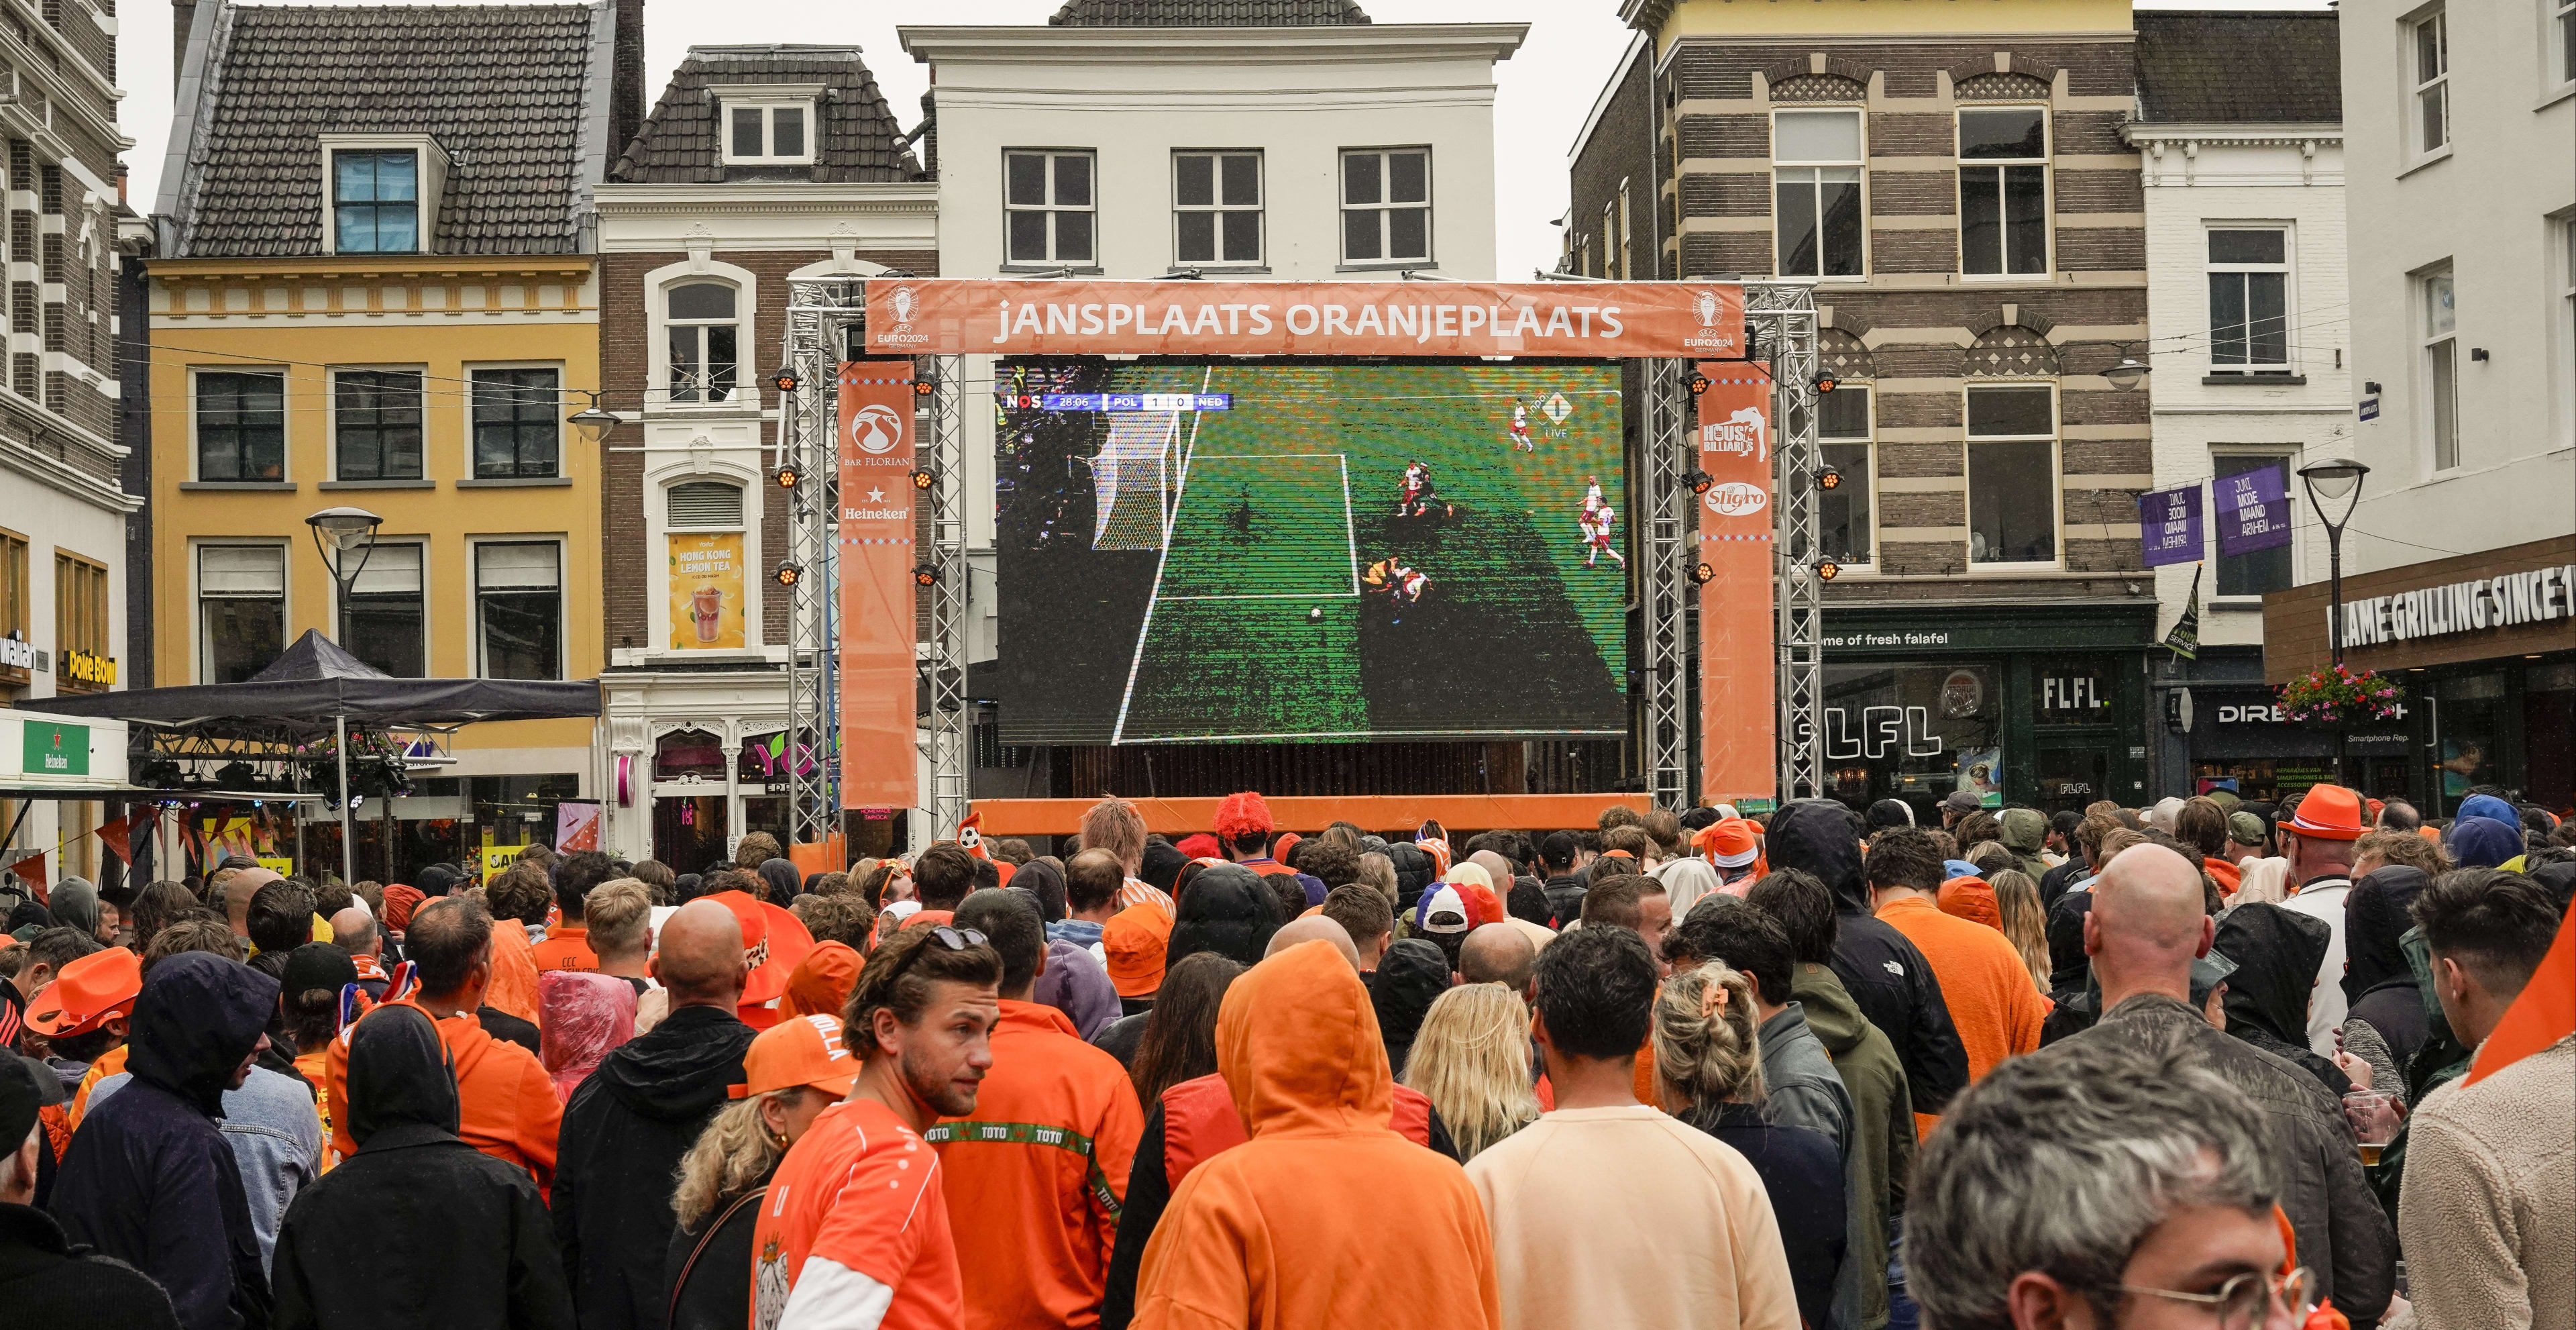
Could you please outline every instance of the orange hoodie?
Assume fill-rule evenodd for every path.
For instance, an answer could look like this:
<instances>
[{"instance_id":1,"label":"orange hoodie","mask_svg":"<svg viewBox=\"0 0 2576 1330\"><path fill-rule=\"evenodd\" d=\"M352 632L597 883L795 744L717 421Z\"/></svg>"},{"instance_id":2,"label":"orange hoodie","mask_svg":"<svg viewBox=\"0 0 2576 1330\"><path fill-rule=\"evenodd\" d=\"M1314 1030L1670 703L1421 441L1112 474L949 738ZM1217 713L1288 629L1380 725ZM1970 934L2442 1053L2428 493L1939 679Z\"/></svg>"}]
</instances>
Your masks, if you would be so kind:
<instances>
[{"instance_id":1,"label":"orange hoodie","mask_svg":"<svg viewBox=\"0 0 2576 1330\"><path fill-rule=\"evenodd\" d=\"M1012 1258L983 1266L965 1285L965 1324L973 1330L1034 1325L1085 1327L1097 1326L1122 1202L1144 1120L1132 1084L1117 1058L1080 1040L1072 1021L1052 1006L1005 999L991 1037L993 1061L969 1118L943 1120L924 1135L939 1152L950 1219L960 1249L977 1249L989 1235L1013 1233Z\"/></svg>"},{"instance_id":2,"label":"orange hoodie","mask_svg":"<svg viewBox=\"0 0 2576 1330\"><path fill-rule=\"evenodd\" d=\"M491 976L484 998L485 1005L542 1027L537 983L539 967L523 925L514 920L495 920L491 936Z\"/></svg>"},{"instance_id":3,"label":"orange hoodie","mask_svg":"<svg viewBox=\"0 0 2576 1330\"><path fill-rule=\"evenodd\" d=\"M1142 1257L1135 1330L1213 1330L1217 1327L1311 1330L1366 1324L1400 1325L1419 1330L1495 1330L1501 1319L1493 1247L1480 1200L1460 1166L1390 1131L1393 1080L1369 996L1349 964L1330 944L1316 940L1282 950L1239 978L1224 996L1216 1036L1219 1067L1251 1139L1193 1168L1174 1194Z\"/></svg>"},{"instance_id":4,"label":"orange hoodie","mask_svg":"<svg viewBox=\"0 0 2576 1330\"><path fill-rule=\"evenodd\" d=\"M2232 896L2242 887L2242 867L2237 863L2220 857L2204 857L2203 867L2216 881L2223 895Z\"/></svg>"},{"instance_id":5,"label":"orange hoodie","mask_svg":"<svg viewBox=\"0 0 2576 1330\"><path fill-rule=\"evenodd\" d=\"M2035 990L2030 973L2009 940L1994 927L1946 913L1928 896L1918 895L1893 899L1878 910L1877 917L1904 935L1926 956L1965 1050L1972 1084L2006 1058L2035 1050L2052 1003ZM1918 1133L1928 1132L1936 1116L1916 1113Z\"/></svg>"},{"instance_id":6,"label":"orange hoodie","mask_svg":"<svg viewBox=\"0 0 2576 1330\"><path fill-rule=\"evenodd\" d=\"M459 1139L482 1153L527 1170L541 1189L549 1189L557 1152L563 1102L538 1058L517 1044L493 1038L470 1012L433 1020L455 1069L460 1101ZM349 1038L366 1017L344 1029L329 1045L326 1074L332 1149L342 1161L355 1154L358 1146L347 1130L347 1063ZM428 1012L408 998L399 1004Z\"/></svg>"}]
</instances>

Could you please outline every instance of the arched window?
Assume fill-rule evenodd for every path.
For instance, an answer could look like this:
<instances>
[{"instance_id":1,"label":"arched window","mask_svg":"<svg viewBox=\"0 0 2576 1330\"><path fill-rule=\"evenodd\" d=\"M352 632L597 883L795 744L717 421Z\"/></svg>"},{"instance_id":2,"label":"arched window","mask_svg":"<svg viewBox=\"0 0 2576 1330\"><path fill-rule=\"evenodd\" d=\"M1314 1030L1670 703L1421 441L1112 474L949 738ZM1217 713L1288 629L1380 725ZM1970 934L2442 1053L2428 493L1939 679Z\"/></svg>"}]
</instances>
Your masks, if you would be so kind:
<instances>
[{"instance_id":1,"label":"arched window","mask_svg":"<svg viewBox=\"0 0 2576 1330\"><path fill-rule=\"evenodd\" d=\"M695 777L720 781L724 778L724 759L718 737L709 731L690 729L670 732L662 736L656 745L655 776L659 779Z\"/></svg>"},{"instance_id":2,"label":"arched window","mask_svg":"<svg viewBox=\"0 0 2576 1330\"><path fill-rule=\"evenodd\" d=\"M671 286L666 293L666 313L669 354L668 395L669 401L721 403L735 400L738 380L738 291L729 284L700 281Z\"/></svg>"}]
</instances>

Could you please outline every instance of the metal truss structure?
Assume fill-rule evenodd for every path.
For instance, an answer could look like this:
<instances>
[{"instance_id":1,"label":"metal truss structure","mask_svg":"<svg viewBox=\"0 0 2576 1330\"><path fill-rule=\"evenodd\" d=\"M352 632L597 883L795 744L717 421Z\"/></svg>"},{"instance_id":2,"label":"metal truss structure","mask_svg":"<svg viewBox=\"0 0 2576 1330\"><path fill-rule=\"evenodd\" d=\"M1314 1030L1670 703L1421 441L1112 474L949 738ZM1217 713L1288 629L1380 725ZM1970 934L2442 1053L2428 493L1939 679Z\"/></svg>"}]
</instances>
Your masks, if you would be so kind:
<instances>
[{"instance_id":1,"label":"metal truss structure","mask_svg":"<svg viewBox=\"0 0 2576 1330\"><path fill-rule=\"evenodd\" d=\"M1782 800L1815 795L1822 790L1821 709L1822 582L1810 567L1818 545L1820 456L1815 382L1819 366L1819 323L1811 286L1803 282L1745 282L1748 361L1765 364L1775 386L1773 442L1778 676L1779 789ZM1642 493L1652 496L1641 558L1644 773L1647 791L1655 807L1679 811L1691 802L1690 752L1698 718L1689 711L1689 665L1696 647L1690 635L1697 503L1683 476L1696 466L1696 405L1688 390L1696 366L1689 360L1653 360L1643 366L1647 432Z\"/></svg>"},{"instance_id":2,"label":"metal truss structure","mask_svg":"<svg viewBox=\"0 0 2576 1330\"><path fill-rule=\"evenodd\" d=\"M788 680L788 825L795 843L817 843L841 828L837 647L839 639L838 371L865 327L865 282L859 277L791 280L783 365L796 387L783 393L775 454L779 468L792 472L787 562L799 571L785 591L790 601ZM952 837L967 808L969 747L965 698L967 577L963 432L964 356L916 357L916 462L933 483L915 494L928 510L931 540L921 565L931 571L929 630L918 660L930 700L930 808L939 838Z\"/></svg>"}]
</instances>

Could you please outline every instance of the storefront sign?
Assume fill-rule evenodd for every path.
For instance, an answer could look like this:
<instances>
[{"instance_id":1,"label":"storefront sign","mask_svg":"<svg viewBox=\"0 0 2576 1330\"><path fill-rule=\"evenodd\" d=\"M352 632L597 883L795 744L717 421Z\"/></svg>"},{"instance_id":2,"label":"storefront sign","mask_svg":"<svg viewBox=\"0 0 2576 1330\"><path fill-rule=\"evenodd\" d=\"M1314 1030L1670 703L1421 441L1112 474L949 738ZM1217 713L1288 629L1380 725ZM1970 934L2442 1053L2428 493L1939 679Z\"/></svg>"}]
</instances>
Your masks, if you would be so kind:
<instances>
[{"instance_id":1,"label":"storefront sign","mask_svg":"<svg viewBox=\"0 0 2576 1330\"><path fill-rule=\"evenodd\" d=\"M868 348L878 354L1086 354L1467 356L1737 358L1744 354L1744 288L1734 283L1616 283L1554 284L1033 280L883 279L867 282Z\"/></svg>"},{"instance_id":2,"label":"storefront sign","mask_svg":"<svg viewBox=\"0 0 2576 1330\"><path fill-rule=\"evenodd\" d=\"M2576 565L2559 565L2346 602L2343 615L2344 646L2373 645L2535 624L2576 617Z\"/></svg>"},{"instance_id":3,"label":"storefront sign","mask_svg":"<svg viewBox=\"0 0 2576 1330\"><path fill-rule=\"evenodd\" d=\"M111 687L116 683L117 668L115 658L75 649L64 654L60 679L101 689Z\"/></svg>"},{"instance_id":4,"label":"storefront sign","mask_svg":"<svg viewBox=\"0 0 2576 1330\"><path fill-rule=\"evenodd\" d=\"M2200 485L2194 485L2144 493L2138 497L2144 565L2148 567L2199 561L2205 556Z\"/></svg>"},{"instance_id":5,"label":"storefront sign","mask_svg":"<svg viewBox=\"0 0 2576 1330\"><path fill-rule=\"evenodd\" d=\"M23 773L30 777L86 776L90 770L89 729L87 725L44 721L30 717L23 726Z\"/></svg>"},{"instance_id":6,"label":"storefront sign","mask_svg":"<svg viewBox=\"0 0 2576 1330\"><path fill-rule=\"evenodd\" d=\"M31 643L20 637L13 635L0 638L0 667L31 671L37 668L39 654Z\"/></svg>"},{"instance_id":7,"label":"storefront sign","mask_svg":"<svg viewBox=\"0 0 2576 1330\"><path fill-rule=\"evenodd\" d=\"M745 644L744 534L740 532L674 534L668 536L669 645L672 650L740 650Z\"/></svg>"},{"instance_id":8,"label":"storefront sign","mask_svg":"<svg viewBox=\"0 0 2576 1330\"><path fill-rule=\"evenodd\" d=\"M839 375L840 705L841 712L842 806L914 806L919 802L915 739L916 669L915 569L920 555L915 539L912 472L916 465L914 374L909 360L874 360L846 363ZM871 282L871 305L881 294Z\"/></svg>"},{"instance_id":9,"label":"storefront sign","mask_svg":"<svg viewBox=\"0 0 2576 1330\"><path fill-rule=\"evenodd\" d=\"M2090 721L2097 713L2110 709L2110 702L2104 694L2103 681L2098 672L2071 675L2049 674L2039 680L2040 707L2045 719L2061 723Z\"/></svg>"},{"instance_id":10,"label":"storefront sign","mask_svg":"<svg viewBox=\"0 0 2576 1330\"><path fill-rule=\"evenodd\" d=\"M1698 465L1715 482L1701 498L1697 558L1714 573L1704 589L1700 619L1703 802L1773 793L1778 784L1773 543L1771 380L1747 366L1703 363L1698 371L1709 383L1697 402Z\"/></svg>"},{"instance_id":11,"label":"storefront sign","mask_svg":"<svg viewBox=\"0 0 2576 1330\"><path fill-rule=\"evenodd\" d=\"M2222 556L2233 557L2290 543L2292 511L2287 502L2284 467L2270 465L2216 479L2219 545Z\"/></svg>"}]
</instances>

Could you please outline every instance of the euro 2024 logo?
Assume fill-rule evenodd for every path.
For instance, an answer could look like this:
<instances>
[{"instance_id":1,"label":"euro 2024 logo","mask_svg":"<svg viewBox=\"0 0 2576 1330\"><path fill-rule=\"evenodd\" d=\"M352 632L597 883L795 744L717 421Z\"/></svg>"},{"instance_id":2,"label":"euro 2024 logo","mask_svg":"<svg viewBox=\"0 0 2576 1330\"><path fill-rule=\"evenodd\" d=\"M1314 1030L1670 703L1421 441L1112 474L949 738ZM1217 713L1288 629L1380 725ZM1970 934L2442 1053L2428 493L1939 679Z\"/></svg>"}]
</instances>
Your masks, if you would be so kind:
<instances>
[{"instance_id":1,"label":"euro 2024 logo","mask_svg":"<svg viewBox=\"0 0 2576 1330\"><path fill-rule=\"evenodd\" d=\"M894 316L897 328L909 328L918 306L916 292L908 285L897 285L889 296L890 309Z\"/></svg>"},{"instance_id":2,"label":"euro 2024 logo","mask_svg":"<svg viewBox=\"0 0 2576 1330\"><path fill-rule=\"evenodd\" d=\"M861 451L872 456L883 455L892 451L903 441L904 422L900 413L893 408L879 403L872 403L859 408L849 425L849 440Z\"/></svg>"}]
</instances>

